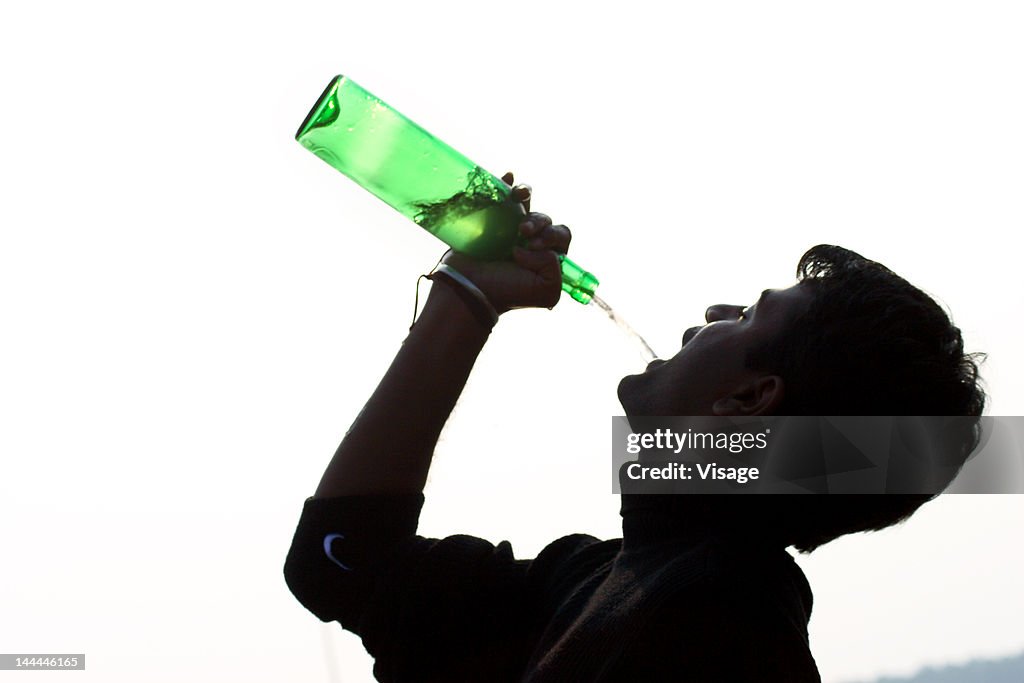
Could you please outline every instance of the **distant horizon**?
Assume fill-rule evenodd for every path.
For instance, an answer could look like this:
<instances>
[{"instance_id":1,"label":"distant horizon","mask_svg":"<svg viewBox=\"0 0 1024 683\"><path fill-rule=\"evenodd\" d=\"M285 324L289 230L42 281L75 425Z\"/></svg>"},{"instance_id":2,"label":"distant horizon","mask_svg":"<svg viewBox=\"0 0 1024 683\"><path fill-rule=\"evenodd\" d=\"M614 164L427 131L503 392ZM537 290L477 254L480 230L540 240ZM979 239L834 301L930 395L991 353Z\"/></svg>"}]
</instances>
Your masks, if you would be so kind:
<instances>
[{"instance_id":1,"label":"distant horizon","mask_svg":"<svg viewBox=\"0 0 1024 683\"><path fill-rule=\"evenodd\" d=\"M890 676L884 675L870 680L840 681L836 683L941 683L960 683L960 679L949 678L959 673L966 673L971 670L990 665L1005 665L1008 673L1014 673L1021 676L1013 681L1008 678L995 680L985 679L984 683L1015 683L1015 681L1024 680L1024 649L1017 654L995 658L974 658L965 662L942 665L933 665L923 666L908 676ZM973 678L962 678L963 683L973 683L979 679Z\"/></svg>"}]
</instances>

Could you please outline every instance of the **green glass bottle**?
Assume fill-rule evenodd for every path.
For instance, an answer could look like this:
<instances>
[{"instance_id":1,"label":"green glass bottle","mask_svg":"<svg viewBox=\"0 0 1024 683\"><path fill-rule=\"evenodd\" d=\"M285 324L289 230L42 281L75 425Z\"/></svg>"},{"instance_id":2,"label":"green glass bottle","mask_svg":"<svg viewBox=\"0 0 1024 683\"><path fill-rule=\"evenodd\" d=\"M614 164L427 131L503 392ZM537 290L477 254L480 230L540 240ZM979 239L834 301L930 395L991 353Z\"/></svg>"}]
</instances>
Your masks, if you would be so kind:
<instances>
[{"instance_id":1,"label":"green glass bottle","mask_svg":"<svg viewBox=\"0 0 1024 683\"><path fill-rule=\"evenodd\" d=\"M330 83L309 113L296 134L296 139L313 153L456 250L487 261L511 258L512 247L521 241L517 230L525 214L521 204L511 199L508 185L420 127L348 78L338 75ZM599 283L597 278L562 256L562 289L584 305L590 302Z\"/></svg>"}]
</instances>

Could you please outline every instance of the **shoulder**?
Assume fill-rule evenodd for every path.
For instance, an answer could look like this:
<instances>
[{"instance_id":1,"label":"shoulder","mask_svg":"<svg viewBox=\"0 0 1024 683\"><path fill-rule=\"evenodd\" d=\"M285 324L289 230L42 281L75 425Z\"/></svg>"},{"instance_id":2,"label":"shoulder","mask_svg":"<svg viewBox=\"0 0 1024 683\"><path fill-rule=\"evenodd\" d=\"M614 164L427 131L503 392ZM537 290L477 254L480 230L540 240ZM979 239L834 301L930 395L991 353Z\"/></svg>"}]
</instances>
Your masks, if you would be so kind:
<instances>
[{"instance_id":1,"label":"shoulder","mask_svg":"<svg viewBox=\"0 0 1024 683\"><path fill-rule=\"evenodd\" d=\"M545 575L554 572L575 569L585 570L601 564L615 557L621 548L621 539L601 540L585 534L573 534L558 539L548 545L540 552L532 563L531 572L537 575Z\"/></svg>"},{"instance_id":2,"label":"shoulder","mask_svg":"<svg viewBox=\"0 0 1024 683\"><path fill-rule=\"evenodd\" d=\"M709 556L708 574L720 595L729 597L731 601L739 605L757 606L770 612L783 612L788 620L801 626L804 633L812 611L813 597L810 586L804 574L791 555L783 548L753 548L723 544L716 547Z\"/></svg>"},{"instance_id":3,"label":"shoulder","mask_svg":"<svg viewBox=\"0 0 1024 683\"><path fill-rule=\"evenodd\" d=\"M607 570L621 549L622 539L602 540L583 534L573 534L558 539L546 546L531 563L527 575L527 581L532 591L544 596L549 596L563 594L591 578L594 574Z\"/></svg>"},{"instance_id":4,"label":"shoulder","mask_svg":"<svg viewBox=\"0 0 1024 683\"><path fill-rule=\"evenodd\" d=\"M669 675L686 671L694 681L735 680L786 681L820 681L809 645L807 628L810 611L810 593L803 575L785 550L767 553L751 553L709 544L692 557L703 568L688 575L688 580L676 583L670 596L655 606L618 670L633 675L643 671L643 680L676 680Z\"/></svg>"},{"instance_id":5,"label":"shoulder","mask_svg":"<svg viewBox=\"0 0 1024 683\"><path fill-rule=\"evenodd\" d=\"M679 592L659 610L655 621L660 629L668 629L668 623L675 622L677 628L690 633L689 637L700 643L699 630L705 635L716 634L712 642L701 644L708 652L718 650L725 658L731 652L753 654L755 659L763 659L773 651L789 652L791 656L808 656L808 627L812 606L812 596L809 584L790 554L783 548L762 549L715 543L704 550L704 571L688 589Z\"/></svg>"}]
</instances>

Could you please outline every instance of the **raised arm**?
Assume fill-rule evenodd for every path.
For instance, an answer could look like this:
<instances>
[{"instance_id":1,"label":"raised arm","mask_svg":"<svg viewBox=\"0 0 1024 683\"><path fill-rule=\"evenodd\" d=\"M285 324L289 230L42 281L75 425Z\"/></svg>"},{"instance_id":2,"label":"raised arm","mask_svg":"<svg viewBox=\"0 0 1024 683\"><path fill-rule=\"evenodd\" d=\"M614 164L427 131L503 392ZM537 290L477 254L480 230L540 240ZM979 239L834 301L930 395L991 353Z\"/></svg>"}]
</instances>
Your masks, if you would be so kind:
<instances>
[{"instance_id":1,"label":"raised arm","mask_svg":"<svg viewBox=\"0 0 1024 683\"><path fill-rule=\"evenodd\" d=\"M438 541L415 536L424 485L437 438L463 388L476 359L491 331L491 317L473 309L475 300L452 281L436 279L422 313L387 372L342 441L311 499L306 501L283 569L287 584L298 600L322 621L335 621L361 636L382 671L391 666L397 673L406 663L420 670L428 660L443 668L468 661L460 650L444 661L436 657L440 643L450 632L459 631L513 656L515 648L505 637L525 599L526 564L515 559L507 543L497 545L461 535ZM559 253L565 253L571 236L565 226L554 226L544 214L528 213L520 229L528 247L515 251L513 262L483 263L452 252L445 262L478 288L499 314L517 307L554 306L561 292ZM529 212L529 188L521 185L513 193ZM477 654L492 665L494 650L480 650ZM445 676L437 680L466 680L467 676ZM468 581L476 582L475 593L464 590ZM445 623L437 622L438 608L447 615ZM424 581L432 582L433 590L420 591ZM477 676L471 680L497 680L492 676ZM495 600L479 600L482 594L495 595Z\"/></svg>"},{"instance_id":2,"label":"raised arm","mask_svg":"<svg viewBox=\"0 0 1024 683\"><path fill-rule=\"evenodd\" d=\"M314 497L319 498L364 494L416 493L423 490L436 441L458 398L490 331L473 313L455 289L459 285L440 280L433 285L421 315L382 380L350 428L323 475ZM444 260L482 290L499 314L519 307L553 307L560 294L560 268L557 254L566 252L571 237L566 226L554 226L544 214L528 213L519 231L527 240L527 248L516 249L513 262L479 262L454 252ZM529 210L530 188L521 184L514 189L514 196ZM503 179L511 184L511 173Z\"/></svg>"}]
</instances>

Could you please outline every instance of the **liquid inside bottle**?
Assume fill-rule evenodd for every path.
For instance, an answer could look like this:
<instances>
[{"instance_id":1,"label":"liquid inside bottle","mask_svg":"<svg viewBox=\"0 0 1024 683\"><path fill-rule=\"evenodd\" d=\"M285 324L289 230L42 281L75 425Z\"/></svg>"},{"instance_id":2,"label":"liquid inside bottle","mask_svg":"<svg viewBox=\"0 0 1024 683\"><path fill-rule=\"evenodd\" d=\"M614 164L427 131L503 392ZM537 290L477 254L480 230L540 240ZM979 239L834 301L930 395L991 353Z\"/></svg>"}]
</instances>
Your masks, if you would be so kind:
<instances>
[{"instance_id":1,"label":"liquid inside bottle","mask_svg":"<svg viewBox=\"0 0 1024 683\"><path fill-rule=\"evenodd\" d=\"M337 75L330 83L297 130L296 139L307 149L456 250L484 260L509 259L518 240L518 227L525 213L521 205L511 199L511 187L346 77ZM599 284L598 279L566 257L561 257L562 287L576 301L586 304Z\"/></svg>"},{"instance_id":2,"label":"liquid inside bottle","mask_svg":"<svg viewBox=\"0 0 1024 683\"><path fill-rule=\"evenodd\" d=\"M525 212L520 204L511 200L507 185L495 183L492 175L479 167L475 167L466 178L466 188L443 200L414 202L410 211L415 222L457 250L482 259L491 260L509 258L513 247L519 238L518 225L522 222Z\"/></svg>"}]
</instances>

